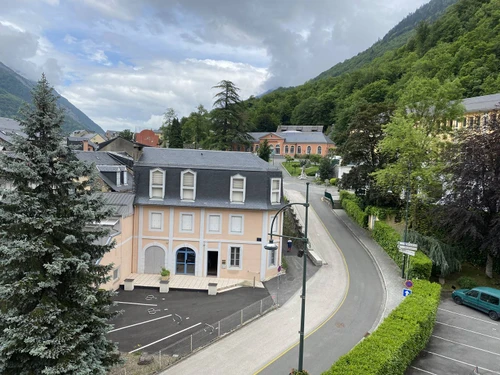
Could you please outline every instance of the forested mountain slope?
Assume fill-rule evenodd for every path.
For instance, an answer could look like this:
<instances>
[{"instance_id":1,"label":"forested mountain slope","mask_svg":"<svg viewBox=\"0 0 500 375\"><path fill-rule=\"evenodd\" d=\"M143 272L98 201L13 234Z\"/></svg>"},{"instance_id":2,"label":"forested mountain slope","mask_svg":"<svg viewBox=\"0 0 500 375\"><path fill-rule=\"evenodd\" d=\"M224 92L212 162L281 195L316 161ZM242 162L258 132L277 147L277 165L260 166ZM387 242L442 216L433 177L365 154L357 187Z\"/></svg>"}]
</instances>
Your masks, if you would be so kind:
<instances>
[{"instance_id":1,"label":"forested mountain slope","mask_svg":"<svg viewBox=\"0 0 500 375\"><path fill-rule=\"evenodd\" d=\"M410 14L406 17L393 28L380 40L374 44L368 49L349 59L337 64L319 75L314 80L330 77L334 77L350 71L355 70L372 61L377 57L381 56L385 53L400 47L406 43L414 34L415 29L420 22L426 21L430 24L441 17L447 8L451 5L457 2L457 0L432 0L428 3L423 5L413 13Z\"/></svg>"},{"instance_id":2,"label":"forested mountain slope","mask_svg":"<svg viewBox=\"0 0 500 375\"><path fill-rule=\"evenodd\" d=\"M14 118L17 114L23 102L31 103L31 90L35 85L35 83L21 76L0 62L0 117ZM58 102L58 106L65 109L65 121L63 126L63 130L68 133L74 130L81 129L85 129L102 134L104 134L103 129L67 100L56 92L56 95L59 95Z\"/></svg>"},{"instance_id":3,"label":"forested mountain slope","mask_svg":"<svg viewBox=\"0 0 500 375\"><path fill-rule=\"evenodd\" d=\"M277 90L259 99L251 98L246 102L249 112L249 118L256 130L269 131L276 124L315 124L329 126L334 125L333 139L339 146L345 142L347 129L353 116L361 107L371 103L396 103L408 82L420 78L437 79L442 83L455 80L460 89L460 98L469 97L500 92L500 0L460 0L455 4L450 6L442 17L431 24L424 22L418 25L414 35L407 43L393 51L389 51L358 69L337 76L315 80L294 88Z\"/></svg>"}]
</instances>

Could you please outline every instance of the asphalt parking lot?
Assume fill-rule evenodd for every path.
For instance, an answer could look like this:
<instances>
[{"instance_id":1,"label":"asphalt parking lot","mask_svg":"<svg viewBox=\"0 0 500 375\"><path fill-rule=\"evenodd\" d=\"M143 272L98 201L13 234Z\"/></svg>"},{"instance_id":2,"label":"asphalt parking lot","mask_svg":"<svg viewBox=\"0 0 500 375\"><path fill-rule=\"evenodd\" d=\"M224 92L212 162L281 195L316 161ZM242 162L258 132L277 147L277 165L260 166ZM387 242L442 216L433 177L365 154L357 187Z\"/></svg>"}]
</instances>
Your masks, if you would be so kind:
<instances>
[{"instance_id":1,"label":"asphalt parking lot","mask_svg":"<svg viewBox=\"0 0 500 375\"><path fill-rule=\"evenodd\" d=\"M453 374L460 375L483 374L500 374L500 321L491 320L488 315L463 305L457 305L452 301L451 296L442 300L438 310L435 327L432 336L428 345L420 354L407 371L405 375L443 375Z\"/></svg>"},{"instance_id":2,"label":"asphalt parking lot","mask_svg":"<svg viewBox=\"0 0 500 375\"><path fill-rule=\"evenodd\" d=\"M131 292L120 290L114 299L117 305L113 308L124 312L112 321L114 328L107 336L118 344L120 352L132 352L140 350L145 350L150 353L156 352L194 333L204 329L210 334L216 322L229 316L248 306L269 296L268 290L260 288L239 288L212 296L208 295L207 291L185 291L173 290L165 294L160 294L158 289L146 288L137 288Z\"/></svg>"}]
</instances>

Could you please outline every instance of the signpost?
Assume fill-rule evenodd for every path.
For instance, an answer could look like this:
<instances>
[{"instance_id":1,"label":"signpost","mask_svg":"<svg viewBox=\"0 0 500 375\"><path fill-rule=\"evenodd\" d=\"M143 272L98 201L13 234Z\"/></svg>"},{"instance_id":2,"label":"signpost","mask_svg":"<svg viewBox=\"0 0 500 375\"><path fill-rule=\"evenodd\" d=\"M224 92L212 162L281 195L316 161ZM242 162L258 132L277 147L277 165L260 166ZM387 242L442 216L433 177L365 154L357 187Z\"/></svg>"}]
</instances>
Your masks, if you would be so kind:
<instances>
[{"instance_id":1,"label":"signpost","mask_svg":"<svg viewBox=\"0 0 500 375\"><path fill-rule=\"evenodd\" d=\"M418 245L414 243L406 242L399 241L397 245L400 252L404 254L403 259L403 272L409 268L406 265L407 258L405 255L414 256L415 256L415 254L418 249ZM404 275L402 276L408 276L406 275L402 274Z\"/></svg>"}]
</instances>

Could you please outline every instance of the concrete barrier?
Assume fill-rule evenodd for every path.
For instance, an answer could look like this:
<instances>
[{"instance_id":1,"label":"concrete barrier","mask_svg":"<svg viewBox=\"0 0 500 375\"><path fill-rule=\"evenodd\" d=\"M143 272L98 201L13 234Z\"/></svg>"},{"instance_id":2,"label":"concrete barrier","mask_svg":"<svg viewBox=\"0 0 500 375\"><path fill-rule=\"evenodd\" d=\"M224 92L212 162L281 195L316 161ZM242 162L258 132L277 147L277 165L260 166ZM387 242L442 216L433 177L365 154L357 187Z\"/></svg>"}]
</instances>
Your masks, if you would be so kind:
<instances>
[{"instance_id":1,"label":"concrete barrier","mask_svg":"<svg viewBox=\"0 0 500 375\"><path fill-rule=\"evenodd\" d=\"M133 291L134 289L134 279L130 278L124 280L124 290L127 291Z\"/></svg>"}]
</instances>

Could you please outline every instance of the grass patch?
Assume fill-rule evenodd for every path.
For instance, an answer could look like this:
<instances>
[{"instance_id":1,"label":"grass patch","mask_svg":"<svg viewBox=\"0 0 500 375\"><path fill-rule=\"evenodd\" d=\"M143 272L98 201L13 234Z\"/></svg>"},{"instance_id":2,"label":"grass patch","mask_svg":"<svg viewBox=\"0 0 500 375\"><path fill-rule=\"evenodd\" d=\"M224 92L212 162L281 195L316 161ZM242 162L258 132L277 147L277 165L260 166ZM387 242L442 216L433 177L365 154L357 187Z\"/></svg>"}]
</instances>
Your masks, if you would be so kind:
<instances>
[{"instance_id":1,"label":"grass patch","mask_svg":"<svg viewBox=\"0 0 500 375\"><path fill-rule=\"evenodd\" d=\"M157 352L153 354L154 360L151 364L147 365L137 365L141 353L137 352L132 354L126 353L121 353L120 357L124 363L120 366L114 367L107 375L122 375L126 374L143 375L150 375L158 372L167 368L167 367L178 359L173 358L166 355L162 355L161 360L161 366L160 361L159 353Z\"/></svg>"},{"instance_id":2,"label":"grass patch","mask_svg":"<svg viewBox=\"0 0 500 375\"><path fill-rule=\"evenodd\" d=\"M301 170L300 163L295 161L290 162L286 162L286 161L282 163L283 166L288 172L291 176L299 176L301 172Z\"/></svg>"},{"instance_id":3,"label":"grass patch","mask_svg":"<svg viewBox=\"0 0 500 375\"><path fill-rule=\"evenodd\" d=\"M442 287L443 292L452 292L452 284L459 289L458 279L461 277L468 277L474 280L478 286L486 286L496 288L498 289L500 286L500 275L495 273L492 279L486 276L485 271L485 267L483 266L480 267L472 265L468 263L462 263L462 269L460 272L456 272L449 275L445 278L445 283Z\"/></svg>"}]
</instances>

